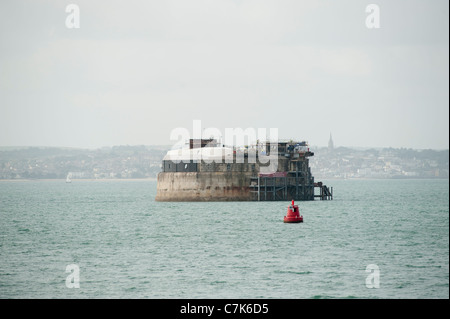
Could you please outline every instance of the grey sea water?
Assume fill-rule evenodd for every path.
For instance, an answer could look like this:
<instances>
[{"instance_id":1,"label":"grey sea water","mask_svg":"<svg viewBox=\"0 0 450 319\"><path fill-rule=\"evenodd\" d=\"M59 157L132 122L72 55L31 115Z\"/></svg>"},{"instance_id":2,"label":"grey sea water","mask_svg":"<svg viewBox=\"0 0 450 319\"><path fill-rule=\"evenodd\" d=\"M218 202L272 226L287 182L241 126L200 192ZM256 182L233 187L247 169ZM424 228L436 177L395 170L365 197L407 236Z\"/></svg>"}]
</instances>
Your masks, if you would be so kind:
<instances>
[{"instance_id":1,"label":"grey sea water","mask_svg":"<svg viewBox=\"0 0 450 319\"><path fill-rule=\"evenodd\" d=\"M155 202L156 181L89 181L75 180L69 184L64 181L34 181L0 182L0 298L449 298L449 180L337 180L324 182L334 188L334 201L297 202L306 222L302 224L284 224L282 219L290 202L243 202L171 203ZM76 265L79 269L79 288L67 288L67 265ZM366 271L366 266L379 269L378 289L365 282L375 274Z\"/></svg>"}]
</instances>

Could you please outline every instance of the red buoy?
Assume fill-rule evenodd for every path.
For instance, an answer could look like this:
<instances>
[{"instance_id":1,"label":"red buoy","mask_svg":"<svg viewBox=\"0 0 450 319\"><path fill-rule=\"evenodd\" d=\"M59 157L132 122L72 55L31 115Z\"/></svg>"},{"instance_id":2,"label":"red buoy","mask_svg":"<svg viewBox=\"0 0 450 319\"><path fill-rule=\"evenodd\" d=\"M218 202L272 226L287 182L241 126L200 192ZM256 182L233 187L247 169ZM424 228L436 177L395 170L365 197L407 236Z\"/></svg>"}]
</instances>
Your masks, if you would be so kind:
<instances>
[{"instance_id":1,"label":"red buoy","mask_svg":"<svg viewBox=\"0 0 450 319\"><path fill-rule=\"evenodd\" d=\"M288 207L287 214L288 215L284 216L284 222L287 223L299 223L303 222L303 216L300 215L298 205L294 205L294 200L292 200L292 202L290 206Z\"/></svg>"}]
</instances>

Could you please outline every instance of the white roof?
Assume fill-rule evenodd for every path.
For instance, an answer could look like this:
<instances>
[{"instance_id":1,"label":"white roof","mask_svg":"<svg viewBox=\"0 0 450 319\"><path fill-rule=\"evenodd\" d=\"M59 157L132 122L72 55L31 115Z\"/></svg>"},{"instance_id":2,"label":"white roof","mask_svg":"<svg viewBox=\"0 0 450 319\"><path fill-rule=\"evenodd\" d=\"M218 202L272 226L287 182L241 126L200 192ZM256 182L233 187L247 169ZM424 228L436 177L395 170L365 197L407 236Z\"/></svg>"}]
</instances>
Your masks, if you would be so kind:
<instances>
[{"instance_id":1,"label":"white roof","mask_svg":"<svg viewBox=\"0 0 450 319\"><path fill-rule=\"evenodd\" d=\"M188 149L186 148L168 151L163 160L180 161L185 161L194 160L198 161L202 160L211 160L220 159L233 158L233 149L228 147L205 147L201 148Z\"/></svg>"}]
</instances>

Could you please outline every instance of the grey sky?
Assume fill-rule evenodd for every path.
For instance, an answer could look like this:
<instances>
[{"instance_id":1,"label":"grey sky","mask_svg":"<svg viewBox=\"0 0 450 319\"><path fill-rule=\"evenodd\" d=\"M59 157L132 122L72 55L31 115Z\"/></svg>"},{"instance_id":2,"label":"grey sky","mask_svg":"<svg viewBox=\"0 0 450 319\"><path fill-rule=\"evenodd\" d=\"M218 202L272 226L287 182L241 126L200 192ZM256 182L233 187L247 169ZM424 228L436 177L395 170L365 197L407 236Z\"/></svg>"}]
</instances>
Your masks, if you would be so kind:
<instances>
[{"instance_id":1,"label":"grey sky","mask_svg":"<svg viewBox=\"0 0 450 319\"><path fill-rule=\"evenodd\" d=\"M233 128L278 128L280 138L306 139L312 145L326 146L331 131L336 146L449 148L449 9L447 0L389 1L208 0L131 1L35 1L1 0L0 8L0 146L24 145L45 146L93 147L126 144L169 144L170 131L178 126L192 130L193 120L202 120L202 127ZM380 7L381 29L366 28L366 5L374 3ZM67 29L65 8L72 2L80 7L80 29Z\"/></svg>"}]
</instances>

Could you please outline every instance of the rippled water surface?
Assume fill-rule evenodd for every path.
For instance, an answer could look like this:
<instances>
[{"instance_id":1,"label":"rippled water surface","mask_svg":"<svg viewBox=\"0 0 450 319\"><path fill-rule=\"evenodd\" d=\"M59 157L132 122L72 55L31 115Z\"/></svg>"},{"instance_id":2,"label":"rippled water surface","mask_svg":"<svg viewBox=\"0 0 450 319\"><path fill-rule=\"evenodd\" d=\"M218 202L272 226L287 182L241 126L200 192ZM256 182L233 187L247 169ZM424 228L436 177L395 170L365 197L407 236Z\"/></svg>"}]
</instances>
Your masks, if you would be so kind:
<instances>
[{"instance_id":1,"label":"rippled water surface","mask_svg":"<svg viewBox=\"0 0 450 319\"><path fill-rule=\"evenodd\" d=\"M0 182L0 298L449 298L449 180L360 180L326 181L334 190L334 201L298 202L305 220L304 224L284 224L282 219L290 202L255 202L165 203L155 202L156 181L87 181L75 180L68 185L63 181L34 181ZM73 264L79 267L79 288L67 288L65 279L74 273L66 273L66 267ZM368 265L376 265L379 270L379 288L367 288L366 279L374 274L365 271Z\"/></svg>"}]
</instances>

